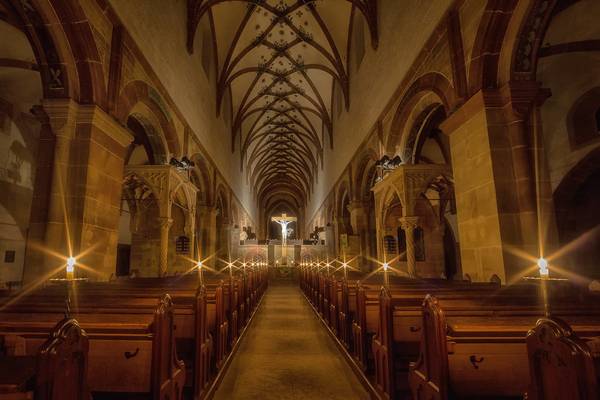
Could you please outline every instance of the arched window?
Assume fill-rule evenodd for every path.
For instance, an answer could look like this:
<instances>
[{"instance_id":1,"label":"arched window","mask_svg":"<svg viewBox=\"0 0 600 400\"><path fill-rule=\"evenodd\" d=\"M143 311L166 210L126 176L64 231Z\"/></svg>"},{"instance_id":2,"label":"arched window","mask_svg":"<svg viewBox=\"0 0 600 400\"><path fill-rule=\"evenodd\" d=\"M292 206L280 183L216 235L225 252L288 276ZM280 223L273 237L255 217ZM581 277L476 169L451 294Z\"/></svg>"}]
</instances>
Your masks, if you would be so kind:
<instances>
[{"instance_id":1,"label":"arched window","mask_svg":"<svg viewBox=\"0 0 600 400\"><path fill-rule=\"evenodd\" d=\"M398 228L397 234L398 238L398 247L399 261L406 261L406 236L405 232L402 228Z\"/></svg>"},{"instance_id":2,"label":"arched window","mask_svg":"<svg viewBox=\"0 0 600 400\"><path fill-rule=\"evenodd\" d=\"M384 247L385 253L389 255L394 254L396 254L397 247L396 244L396 239L391 235L386 235L383 240L384 240Z\"/></svg>"},{"instance_id":3,"label":"arched window","mask_svg":"<svg viewBox=\"0 0 600 400\"><path fill-rule=\"evenodd\" d=\"M186 236L178 236L176 240L176 253L180 254L184 254L189 253L190 249L190 239Z\"/></svg>"}]
</instances>

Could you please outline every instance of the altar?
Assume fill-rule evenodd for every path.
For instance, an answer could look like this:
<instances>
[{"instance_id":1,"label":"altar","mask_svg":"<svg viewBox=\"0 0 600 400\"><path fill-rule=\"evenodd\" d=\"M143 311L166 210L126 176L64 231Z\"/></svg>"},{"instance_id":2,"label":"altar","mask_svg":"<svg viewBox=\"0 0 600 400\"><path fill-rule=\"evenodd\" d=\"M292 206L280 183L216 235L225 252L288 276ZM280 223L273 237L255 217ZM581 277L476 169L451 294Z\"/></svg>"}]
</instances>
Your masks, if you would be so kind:
<instances>
[{"instance_id":1,"label":"altar","mask_svg":"<svg viewBox=\"0 0 600 400\"><path fill-rule=\"evenodd\" d=\"M267 262L268 265L274 267L293 267L298 266L301 262L305 262L309 260L325 259L327 256L327 246L323 244L316 244L312 241L294 240L288 240L285 247L281 245L281 241L275 240L267 241L247 240L245 241L240 241L238 246L236 246L233 259L249 262Z\"/></svg>"}]
</instances>

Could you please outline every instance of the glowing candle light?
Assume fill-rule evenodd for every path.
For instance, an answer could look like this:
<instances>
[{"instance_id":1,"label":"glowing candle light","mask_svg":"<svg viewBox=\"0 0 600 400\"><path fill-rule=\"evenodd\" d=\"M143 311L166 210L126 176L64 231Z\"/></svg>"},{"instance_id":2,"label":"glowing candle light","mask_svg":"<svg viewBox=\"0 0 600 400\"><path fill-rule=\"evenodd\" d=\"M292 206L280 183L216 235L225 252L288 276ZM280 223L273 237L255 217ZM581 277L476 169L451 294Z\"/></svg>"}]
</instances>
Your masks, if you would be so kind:
<instances>
[{"instance_id":1,"label":"glowing candle light","mask_svg":"<svg viewBox=\"0 0 600 400\"><path fill-rule=\"evenodd\" d=\"M202 269L203 265L201 260L200 260L196 263L196 267L198 271L198 274L200 282L202 283L203 279Z\"/></svg>"},{"instance_id":2,"label":"glowing candle light","mask_svg":"<svg viewBox=\"0 0 600 400\"><path fill-rule=\"evenodd\" d=\"M389 266L390 265L386 262L383 263L384 279L384 285L387 287L389 283L388 272Z\"/></svg>"},{"instance_id":3,"label":"glowing candle light","mask_svg":"<svg viewBox=\"0 0 600 400\"><path fill-rule=\"evenodd\" d=\"M73 257L69 257L67 260L66 269L67 279L73 279L74 277L74 273L76 261L77 260Z\"/></svg>"},{"instance_id":4,"label":"glowing candle light","mask_svg":"<svg viewBox=\"0 0 600 400\"><path fill-rule=\"evenodd\" d=\"M549 271L547 259L541 258L539 259L538 259L537 263L539 270L540 277L545 278L547 278L549 275Z\"/></svg>"}]
</instances>

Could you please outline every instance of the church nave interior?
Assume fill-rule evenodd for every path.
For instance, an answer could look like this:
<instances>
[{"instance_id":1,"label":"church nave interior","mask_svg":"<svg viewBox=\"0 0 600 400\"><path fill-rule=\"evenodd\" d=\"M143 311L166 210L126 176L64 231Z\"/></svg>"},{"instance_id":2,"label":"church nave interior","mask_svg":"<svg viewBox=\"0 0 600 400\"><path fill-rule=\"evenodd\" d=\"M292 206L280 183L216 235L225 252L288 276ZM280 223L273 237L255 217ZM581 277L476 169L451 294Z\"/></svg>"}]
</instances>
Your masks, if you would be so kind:
<instances>
[{"instance_id":1,"label":"church nave interior","mask_svg":"<svg viewBox=\"0 0 600 400\"><path fill-rule=\"evenodd\" d=\"M0 400L383 399L447 400L462 399L600 400L600 23L600 2L593 0L0 0Z\"/></svg>"}]
</instances>

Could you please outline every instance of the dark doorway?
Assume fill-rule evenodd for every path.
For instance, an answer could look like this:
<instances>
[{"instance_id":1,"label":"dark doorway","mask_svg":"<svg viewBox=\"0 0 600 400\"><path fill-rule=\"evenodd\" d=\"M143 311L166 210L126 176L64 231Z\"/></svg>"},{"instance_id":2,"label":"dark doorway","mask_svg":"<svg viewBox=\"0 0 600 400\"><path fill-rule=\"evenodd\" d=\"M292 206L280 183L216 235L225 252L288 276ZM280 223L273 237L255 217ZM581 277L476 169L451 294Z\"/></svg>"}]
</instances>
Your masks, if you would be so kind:
<instances>
[{"instance_id":1,"label":"dark doorway","mask_svg":"<svg viewBox=\"0 0 600 400\"><path fill-rule=\"evenodd\" d=\"M128 276L130 272L130 265L131 245L125 244L118 244L117 249L116 276Z\"/></svg>"},{"instance_id":2,"label":"dark doorway","mask_svg":"<svg viewBox=\"0 0 600 400\"><path fill-rule=\"evenodd\" d=\"M457 252L457 248L453 232L447 223L445 225L445 231L443 240L444 246L444 261L445 273L447 280L453 280L458 271L457 264L458 257Z\"/></svg>"}]
</instances>

